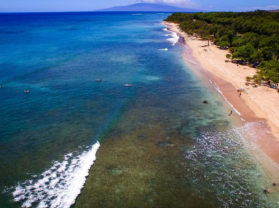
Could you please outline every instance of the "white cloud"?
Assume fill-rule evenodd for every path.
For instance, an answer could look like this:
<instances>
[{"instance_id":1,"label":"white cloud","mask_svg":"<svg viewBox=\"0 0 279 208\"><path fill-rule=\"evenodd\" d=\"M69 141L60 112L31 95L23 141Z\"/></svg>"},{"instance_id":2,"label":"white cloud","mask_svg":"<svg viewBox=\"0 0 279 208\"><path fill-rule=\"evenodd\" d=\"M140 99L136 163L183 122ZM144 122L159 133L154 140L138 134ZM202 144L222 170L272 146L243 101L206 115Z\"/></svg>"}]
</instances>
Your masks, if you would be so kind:
<instances>
[{"instance_id":1,"label":"white cloud","mask_svg":"<svg viewBox=\"0 0 279 208\"><path fill-rule=\"evenodd\" d=\"M255 11L256 9L267 10L274 10L279 9L279 5L268 5L266 6L258 7L254 7Z\"/></svg>"},{"instance_id":2,"label":"white cloud","mask_svg":"<svg viewBox=\"0 0 279 208\"><path fill-rule=\"evenodd\" d=\"M267 5L265 6L256 6L250 7L240 8L236 8L237 11L248 11L263 10L277 10L279 9L279 5Z\"/></svg>"},{"instance_id":3,"label":"white cloud","mask_svg":"<svg viewBox=\"0 0 279 208\"><path fill-rule=\"evenodd\" d=\"M158 3L171 4L185 6L194 6L194 4L190 1L192 0L140 0L140 2L151 3Z\"/></svg>"},{"instance_id":4,"label":"white cloud","mask_svg":"<svg viewBox=\"0 0 279 208\"><path fill-rule=\"evenodd\" d=\"M188 0L143 0L144 2L157 3L168 3L172 4L183 3L187 3L190 1Z\"/></svg>"}]
</instances>

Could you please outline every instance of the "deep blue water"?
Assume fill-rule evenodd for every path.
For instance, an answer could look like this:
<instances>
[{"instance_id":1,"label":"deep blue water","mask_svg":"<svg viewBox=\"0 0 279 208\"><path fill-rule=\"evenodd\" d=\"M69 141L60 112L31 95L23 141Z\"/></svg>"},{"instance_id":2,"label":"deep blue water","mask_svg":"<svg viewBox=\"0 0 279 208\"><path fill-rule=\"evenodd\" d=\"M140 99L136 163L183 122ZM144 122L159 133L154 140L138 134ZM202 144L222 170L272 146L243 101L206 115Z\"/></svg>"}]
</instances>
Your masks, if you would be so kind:
<instances>
[{"instance_id":1,"label":"deep blue water","mask_svg":"<svg viewBox=\"0 0 279 208\"><path fill-rule=\"evenodd\" d=\"M165 31L161 21L167 17L168 13L146 13L142 14L130 13L32 13L28 14L0 14L0 82L2 86L0 90L0 192L0 207L40 206L45 207L69 207L74 201L84 183L86 175L93 161L100 141L102 149L102 141L124 112L137 97L153 94L164 96L188 96L182 107L180 102L173 106L168 106L166 100L160 104L163 109L181 111L185 123L192 123L182 129L184 134L193 138L201 134L201 127L219 122L221 126L230 126L230 122L225 117L227 111L220 98L210 89L194 76L181 59L182 46L173 44L168 38L174 38L170 32ZM214 104L205 110L202 104L194 103L206 98ZM200 162L189 152L184 156L194 163ZM201 151L196 148L204 141L199 139L191 151ZM210 143L207 147L221 148ZM199 147L205 153L209 148ZM266 202L259 198L259 205ZM247 170L247 176L255 176ZM222 198L218 192L216 199ZM199 169L195 172L208 170ZM29 89L29 94L23 91ZM199 155L204 160L205 155ZM124 86L129 83L133 86Z\"/></svg>"}]
</instances>

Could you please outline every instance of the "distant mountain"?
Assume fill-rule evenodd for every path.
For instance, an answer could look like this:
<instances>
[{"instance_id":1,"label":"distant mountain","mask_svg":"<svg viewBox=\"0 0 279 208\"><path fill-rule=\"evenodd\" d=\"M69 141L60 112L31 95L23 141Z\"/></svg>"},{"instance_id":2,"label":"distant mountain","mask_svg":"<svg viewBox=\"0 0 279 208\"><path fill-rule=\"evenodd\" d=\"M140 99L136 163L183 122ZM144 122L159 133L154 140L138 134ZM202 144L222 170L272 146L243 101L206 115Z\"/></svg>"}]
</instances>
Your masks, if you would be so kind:
<instances>
[{"instance_id":1,"label":"distant mountain","mask_svg":"<svg viewBox=\"0 0 279 208\"><path fill-rule=\"evenodd\" d=\"M123 12L121 11L132 12L136 11L139 12L197 12L201 10L190 9L188 8L177 7L165 4L161 4L145 3L137 3L135 4L130 4L132 5L114 7L106 9L100 10L98 11L106 11Z\"/></svg>"}]
</instances>

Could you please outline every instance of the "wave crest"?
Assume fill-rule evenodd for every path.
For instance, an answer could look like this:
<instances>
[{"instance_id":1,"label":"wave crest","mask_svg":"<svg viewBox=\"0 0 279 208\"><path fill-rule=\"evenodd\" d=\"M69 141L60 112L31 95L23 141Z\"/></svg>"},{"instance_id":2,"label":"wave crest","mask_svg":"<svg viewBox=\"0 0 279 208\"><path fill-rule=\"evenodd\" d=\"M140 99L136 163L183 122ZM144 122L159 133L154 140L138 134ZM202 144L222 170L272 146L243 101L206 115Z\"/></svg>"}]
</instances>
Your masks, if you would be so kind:
<instances>
[{"instance_id":1,"label":"wave crest","mask_svg":"<svg viewBox=\"0 0 279 208\"><path fill-rule=\"evenodd\" d=\"M61 162L56 161L48 170L44 171L41 175L37 176L32 180L28 180L14 187L12 194L14 198L14 201L22 203L21 207L27 208L32 207L36 203L38 208L68 208L75 203L75 199L79 194L84 185L87 176L88 176L90 167L91 167L96 159L96 154L100 146L100 142L97 142L89 148L89 150L85 151L80 155L74 157L72 152L64 156L64 160Z\"/></svg>"}]
</instances>

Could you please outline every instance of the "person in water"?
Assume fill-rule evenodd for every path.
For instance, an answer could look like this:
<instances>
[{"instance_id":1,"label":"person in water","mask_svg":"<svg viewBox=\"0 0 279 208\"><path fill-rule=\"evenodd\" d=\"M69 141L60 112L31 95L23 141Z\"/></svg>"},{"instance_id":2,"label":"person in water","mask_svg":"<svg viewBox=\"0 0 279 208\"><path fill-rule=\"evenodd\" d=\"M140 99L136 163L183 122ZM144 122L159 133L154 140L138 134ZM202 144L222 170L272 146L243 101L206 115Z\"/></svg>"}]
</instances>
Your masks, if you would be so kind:
<instances>
[{"instance_id":1,"label":"person in water","mask_svg":"<svg viewBox=\"0 0 279 208\"><path fill-rule=\"evenodd\" d=\"M229 114L229 116L231 116L233 112L232 109Z\"/></svg>"}]
</instances>

